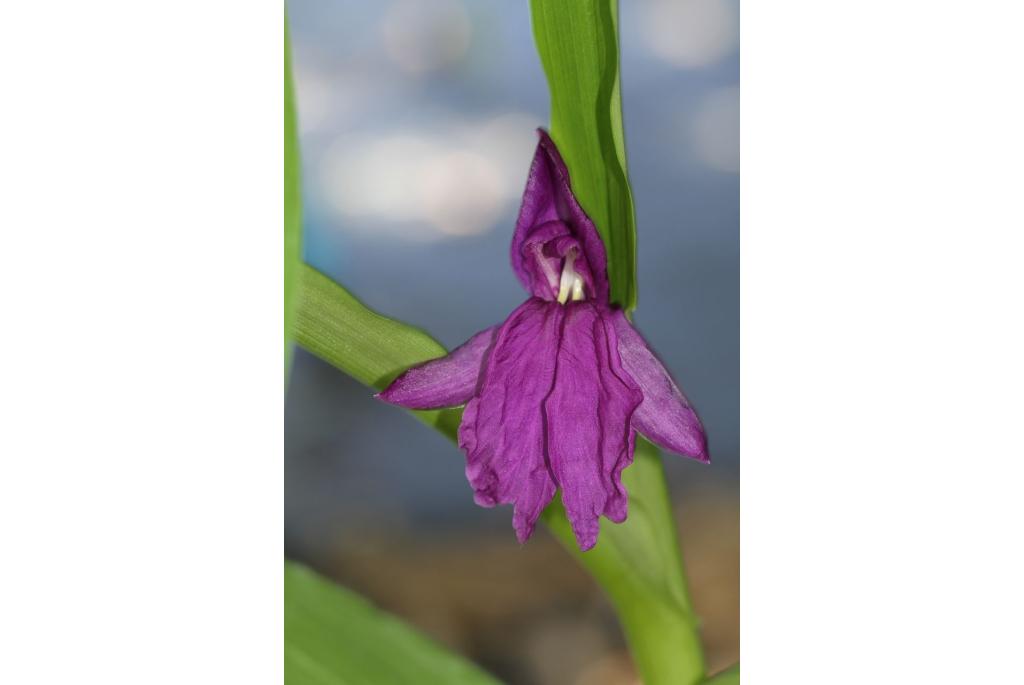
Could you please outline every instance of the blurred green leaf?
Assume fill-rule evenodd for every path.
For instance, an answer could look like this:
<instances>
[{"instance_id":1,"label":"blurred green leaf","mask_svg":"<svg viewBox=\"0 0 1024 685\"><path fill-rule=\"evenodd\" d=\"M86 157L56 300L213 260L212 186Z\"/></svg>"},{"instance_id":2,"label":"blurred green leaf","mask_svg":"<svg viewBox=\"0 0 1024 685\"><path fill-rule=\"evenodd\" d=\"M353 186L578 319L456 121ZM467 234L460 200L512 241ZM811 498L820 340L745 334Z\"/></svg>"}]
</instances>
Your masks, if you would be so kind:
<instances>
[{"instance_id":1,"label":"blurred green leaf","mask_svg":"<svg viewBox=\"0 0 1024 685\"><path fill-rule=\"evenodd\" d=\"M285 562L285 649L284 654L285 684L293 685L497 685L498 681L467 661L438 646L396 618L380 611L359 596L317 575L309 569L293 563Z\"/></svg>"},{"instance_id":2,"label":"blurred green leaf","mask_svg":"<svg viewBox=\"0 0 1024 685\"><path fill-rule=\"evenodd\" d=\"M740 685L740 664L738 663L733 666L711 677L705 681L703 685Z\"/></svg>"},{"instance_id":3,"label":"blurred green leaf","mask_svg":"<svg viewBox=\"0 0 1024 685\"><path fill-rule=\"evenodd\" d=\"M599 543L587 553L579 552L560 501L556 499L545 512L542 519L576 559L589 570L614 603L645 685L686 685L699 682L703 676L703 658L684 579L679 548L660 459L654 446L638 439L635 462L623 472L623 481L631 495L627 522L617 525L602 519ZM445 349L426 333L371 311L339 285L309 266L304 267L300 288L296 337L298 344L365 384L380 390L408 366L446 354ZM462 409L412 413L454 441Z\"/></svg>"},{"instance_id":4,"label":"blurred green leaf","mask_svg":"<svg viewBox=\"0 0 1024 685\"><path fill-rule=\"evenodd\" d=\"M530 0L535 43L548 80L551 100L551 134L569 167L573 188L582 206L597 226L606 245L612 300L629 310L636 307L636 241L634 208L627 173L620 90L617 27L617 0Z\"/></svg>"},{"instance_id":5,"label":"blurred green leaf","mask_svg":"<svg viewBox=\"0 0 1024 685\"><path fill-rule=\"evenodd\" d=\"M284 316L285 378L287 383L291 359L297 283L302 265L301 254L301 197L298 143L288 28L286 17L284 40L284 242Z\"/></svg>"}]
</instances>

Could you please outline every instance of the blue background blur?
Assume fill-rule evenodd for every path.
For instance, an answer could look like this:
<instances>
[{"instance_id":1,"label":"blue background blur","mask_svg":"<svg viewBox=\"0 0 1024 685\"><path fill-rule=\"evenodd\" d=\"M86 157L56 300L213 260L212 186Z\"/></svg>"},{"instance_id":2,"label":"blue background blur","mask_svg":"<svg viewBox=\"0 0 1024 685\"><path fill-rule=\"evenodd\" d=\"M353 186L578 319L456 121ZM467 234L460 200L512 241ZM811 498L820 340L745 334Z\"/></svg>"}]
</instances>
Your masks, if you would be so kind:
<instances>
[{"instance_id":1,"label":"blue background blur","mask_svg":"<svg viewBox=\"0 0 1024 685\"><path fill-rule=\"evenodd\" d=\"M548 90L533 43L527 1L469 0L292 0L288 3L300 124L306 261L342 283L372 309L423 328L449 348L502 319L526 297L507 264L508 245L536 136L533 129L548 122ZM486 510L474 506L457 448L404 413L374 401L370 391L302 351L297 352L286 408L286 552L361 590L512 683L633 682L618 632L600 598L542 533L522 549L515 544L508 508ZM738 655L739 273L739 106L738 5L730 0L626 0L620 7L622 88L629 170L637 209L639 306L634 320L699 410L709 434L712 467L668 456L665 463L681 518L687 561L713 665ZM504 569L535 564L554 574L508 581L535 585L538 595L577 598L549 616L550 601L537 601L537 616L528 619L516 614L524 599L502 603L488 587L461 597L466 582L438 591L457 565L450 561L486 548ZM560 658L546 660L532 645L538 626ZM432 566L454 564L431 580L394 569ZM488 620L503 626L501 641L465 640L466 632L486 636ZM418 585L434 598L424 605L413 589L394 590L394 584ZM466 624L467 605L495 605ZM514 622L522 622L521 640L503 646ZM430 550L444 550L447 561L432 559ZM591 641L571 644L582 633Z\"/></svg>"}]
</instances>

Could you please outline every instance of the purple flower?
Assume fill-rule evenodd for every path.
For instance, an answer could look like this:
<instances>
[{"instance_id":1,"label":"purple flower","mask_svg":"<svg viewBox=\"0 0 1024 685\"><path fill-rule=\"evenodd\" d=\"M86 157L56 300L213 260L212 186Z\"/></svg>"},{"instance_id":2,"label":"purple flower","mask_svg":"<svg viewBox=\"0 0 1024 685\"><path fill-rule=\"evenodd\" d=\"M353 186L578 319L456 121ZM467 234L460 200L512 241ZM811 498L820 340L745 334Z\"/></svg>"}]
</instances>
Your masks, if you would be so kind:
<instances>
[{"instance_id":1,"label":"purple flower","mask_svg":"<svg viewBox=\"0 0 1024 685\"><path fill-rule=\"evenodd\" d=\"M621 310L610 306L605 249L600 236L572 193L567 169L551 138L541 129L511 247L511 262L517 276L531 296L501 324L484 330L445 357L410 368L379 395L384 401L412 409L433 409L466 404L458 439L467 456L466 474L480 506L514 503L513 525L520 543L528 540L542 511L561 487L563 503L580 548L585 551L597 542L600 515L621 523L627 516L627 494L621 482L621 472L632 462L637 430L663 448L708 463L705 434L697 416L666 370Z\"/></svg>"}]
</instances>

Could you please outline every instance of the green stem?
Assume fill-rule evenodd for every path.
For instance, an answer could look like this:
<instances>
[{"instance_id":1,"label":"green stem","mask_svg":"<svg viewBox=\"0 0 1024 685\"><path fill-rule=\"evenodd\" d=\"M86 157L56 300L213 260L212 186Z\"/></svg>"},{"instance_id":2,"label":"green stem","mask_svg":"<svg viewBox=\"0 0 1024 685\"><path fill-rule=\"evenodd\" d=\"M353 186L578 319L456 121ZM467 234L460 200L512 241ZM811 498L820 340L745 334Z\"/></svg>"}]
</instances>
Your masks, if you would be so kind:
<instances>
[{"instance_id":1,"label":"green stem","mask_svg":"<svg viewBox=\"0 0 1024 685\"><path fill-rule=\"evenodd\" d=\"M600 543L591 552L581 553L577 550L568 522L545 515L545 521L571 554L587 568L607 593L616 610L636 665L646 685L694 684L702 681L705 666L696 617L693 611L683 572L682 556L678 543L659 453L653 445L642 439L637 442L634 464L623 472L623 482L631 496L629 516L623 524L612 524L602 519Z\"/></svg>"}]
</instances>

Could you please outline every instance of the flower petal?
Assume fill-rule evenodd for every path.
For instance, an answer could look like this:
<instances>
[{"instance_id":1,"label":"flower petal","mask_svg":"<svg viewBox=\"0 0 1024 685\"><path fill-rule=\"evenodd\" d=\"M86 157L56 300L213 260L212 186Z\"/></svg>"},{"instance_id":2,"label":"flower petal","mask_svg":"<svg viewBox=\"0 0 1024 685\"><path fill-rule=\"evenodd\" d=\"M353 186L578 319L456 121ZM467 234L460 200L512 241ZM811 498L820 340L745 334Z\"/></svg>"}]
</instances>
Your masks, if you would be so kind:
<instances>
[{"instance_id":1,"label":"flower petal","mask_svg":"<svg viewBox=\"0 0 1024 685\"><path fill-rule=\"evenodd\" d=\"M598 536L600 514L620 523L626 518L627 496L620 480L621 471L632 462L634 439L630 419L643 397L636 385L619 365L613 326L605 324L602 307L590 302L568 304L559 350L554 388L544 404L551 469L560 488L565 509L580 547L584 551L594 546Z\"/></svg>"},{"instance_id":2,"label":"flower petal","mask_svg":"<svg viewBox=\"0 0 1024 685\"><path fill-rule=\"evenodd\" d=\"M583 277L589 290L588 296L606 304L609 296L606 255L603 243L594 225L579 204L571 189L568 170L554 143L545 131L539 129L540 140L530 170L511 247L512 267L524 287L534 296L551 301L558 295L558 281L551 276L561 274L561 260L570 248L577 247L577 270Z\"/></svg>"},{"instance_id":3,"label":"flower petal","mask_svg":"<svg viewBox=\"0 0 1024 685\"><path fill-rule=\"evenodd\" d=\"M499 327L493 326L476 334L465 343L446 356L417 365L405 371L377 396L386 402L412 409L433 409L462 405L469 401L475 394L480 374L488 351L492 346Z\"/></svg>"},{"instance_id":4,"label":"flower petal","mask_svg":"<svg viewBox=\"0 0 1024 685\"><path fill-rule=\"evenodd\" d=\"M558 304L532 298L516 309L502 325L486 365L477 396L467 404L459 431L459 443L467 455L466 475L474 490L476 503L489 507L499 503L515 503L513 525L520 542L525 542L533 532L537 518L554 495L556 487L547 463L542 405L553 384L563 308Z\"/></svg>"},{"instance_id":5,"label":"flower petal","mask_svg":"<svg viewBox=\"0 0 1024 685\"><path fill-rule=\"evenodd\" d=\"M705 433L698 416L664 367L621 311L617 311L611 316L618 338L618 349L623 368L639 386L644 396L643 402L631 418L634 428L661 447L706 463L710 463Z\"/></svg>"}]
</instances>

